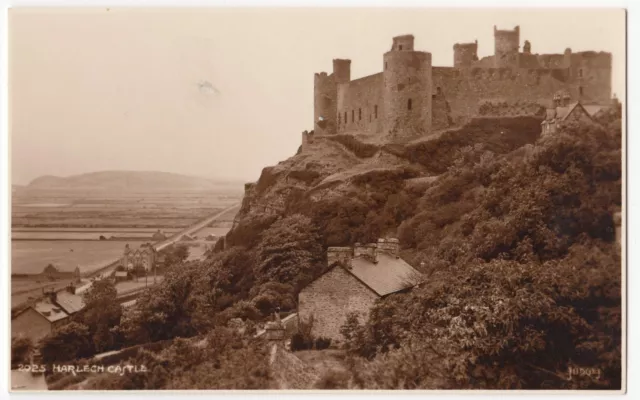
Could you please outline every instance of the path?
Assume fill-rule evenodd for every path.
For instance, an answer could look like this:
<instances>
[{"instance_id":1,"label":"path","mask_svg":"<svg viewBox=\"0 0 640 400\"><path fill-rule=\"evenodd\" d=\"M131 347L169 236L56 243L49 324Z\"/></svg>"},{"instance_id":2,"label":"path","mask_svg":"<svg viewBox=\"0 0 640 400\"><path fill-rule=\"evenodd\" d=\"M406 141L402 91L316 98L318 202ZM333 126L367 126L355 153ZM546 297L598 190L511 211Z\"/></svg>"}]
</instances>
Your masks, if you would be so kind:
<instances>
[{"instance_id":1,"label":"path","mask_svg":"<svg viewBox=\"0 0 640 400\"><path fill-rule=\"evenodd\" d=\"M180 240L181 237L185 235L190 235L200 230L213 222L217 219L230 211L240 207L240 204L238 203L212 216L208 217L201 221L175 234L170 238L160 242L154 244L154 248L159 251Z\"/></svg>"}]
</instances>

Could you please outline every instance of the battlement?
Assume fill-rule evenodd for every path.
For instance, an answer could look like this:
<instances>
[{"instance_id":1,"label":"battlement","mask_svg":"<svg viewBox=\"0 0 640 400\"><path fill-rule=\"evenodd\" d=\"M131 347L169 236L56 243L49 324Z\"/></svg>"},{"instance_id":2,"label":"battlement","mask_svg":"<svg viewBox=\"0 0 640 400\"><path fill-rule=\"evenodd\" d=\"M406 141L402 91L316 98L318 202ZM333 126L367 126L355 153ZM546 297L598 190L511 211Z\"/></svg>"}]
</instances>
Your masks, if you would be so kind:
<instances>
[{"instance_id":1,"label":"battlement","mask_svg":"<svg viewBox=\"0 0 640 400\"><path fill-rule=\"evenodd\" d=\"M473 43L457 43L453 45L454 53L454 67L467 67L471 66L474 62L478 60L477 52L478 44L477 40Z\"/></svg>"},{"instance_id":2,"label":"battlement","mask_svg":"<svg viewBox=\"0 0 640 400\"><path fill-rule=\"evenodd\" d=\"M410 34L405 34L407 35L402 35L393 37L393 41L391 51L414 51L414 36Z\"/></svg>"}]
</instances>

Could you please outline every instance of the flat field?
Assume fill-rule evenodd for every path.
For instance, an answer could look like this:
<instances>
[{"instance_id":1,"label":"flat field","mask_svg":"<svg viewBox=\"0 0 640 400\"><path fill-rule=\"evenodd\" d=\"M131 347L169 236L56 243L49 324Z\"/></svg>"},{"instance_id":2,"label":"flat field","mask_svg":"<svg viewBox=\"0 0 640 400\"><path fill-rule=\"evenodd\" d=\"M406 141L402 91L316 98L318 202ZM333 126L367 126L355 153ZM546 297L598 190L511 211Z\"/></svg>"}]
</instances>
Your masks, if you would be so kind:
<instances>
[{"instance_id":1,"label":"flat field","mask_svg":"<svg viewBox=\"0 0 640 400\"><path fill-rule=\"evenodd\" d=\"M12 199L12 228L98 228L102 229L109 228L125 229L136 228L183 228L191 225L200 219L241 201L242 192L230 193L221 193L213 191L157 191L135 192L66 190L54 189L34 189L24 188L13 192Z\"/></svg>"},{"instance_id":2,"label":"flat field","mask_svg":"<svg viewBox=\"0 0 640 400\"><path fill-rule=\"evenodd\" d=\"M126 243L118 241L81 241L65 240L19 241L13 240L11 244L12 273L33 274L40 273L50 263L61 271L72 271L79 265L81 273L90 271L118 258L122 255Z\"/></svg>"},{"instance_id":3,"label":"flat field","mask_svg":"<svg viewBox=\"0 0 640 400\"><path fill-rule=\"evenodd\" d=\"M11 272L15 274L40 274L48 264L52 264L62 271L73 271L78 265L81 272L90 272L122 256L126 242L135 248L145 241L150 241L151 235L159 229L169 236L213 214L241 202L244 189L240 185L232 190L155 190L143 191L56 189L47 189L23 187L13 191L11 202L12 219ZM22 302L35 295L51 282L17 279L12 279L12 306ZM224 215L220 220L198 232L199 236L213 233L219 236L224 235L231 226L235 212L231 212ZM204 245L193 250L192 259L200 256L205 249ZM114 240L98 240L101 235L107 238L118 237Z\"/></svg>"}]
</instances>

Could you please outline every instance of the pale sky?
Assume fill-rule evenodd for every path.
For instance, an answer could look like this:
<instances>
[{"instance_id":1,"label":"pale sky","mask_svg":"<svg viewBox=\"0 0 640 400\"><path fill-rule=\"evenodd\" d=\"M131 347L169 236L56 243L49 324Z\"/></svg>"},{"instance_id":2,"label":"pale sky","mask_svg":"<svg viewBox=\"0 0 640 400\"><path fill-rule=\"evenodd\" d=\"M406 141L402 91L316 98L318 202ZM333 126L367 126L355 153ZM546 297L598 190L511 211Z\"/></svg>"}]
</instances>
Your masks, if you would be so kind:
<instances>
[{"instance_id":1,"label":"pale sky","mask_svg":"<svg viewBox=\"0 0 640 400\"><path fill-rule=\"evenodd\" d=\"M416 50L432 52L433 66L451 66L453 62L453 43L479 41L479 57L493 54L493 25L506 30L520 24L521 45L529 39L533 53L562 53L564 49L606 51L613 53L613 92L624 100L625 15L622 10L601 10L344 9L194 9L138 10L113 8L88 10L11 10L9 14L9 103L12 183L22 185L41 175L64 176L102 170L155 170L210 177L256 180L263 168L292 156L300 145L301 131L313 129L313 73L332 70L332 58L352 59L352 79L382 71L382 54L389 50L393 35L414 34Z\"/></svg>"}]
</instances>

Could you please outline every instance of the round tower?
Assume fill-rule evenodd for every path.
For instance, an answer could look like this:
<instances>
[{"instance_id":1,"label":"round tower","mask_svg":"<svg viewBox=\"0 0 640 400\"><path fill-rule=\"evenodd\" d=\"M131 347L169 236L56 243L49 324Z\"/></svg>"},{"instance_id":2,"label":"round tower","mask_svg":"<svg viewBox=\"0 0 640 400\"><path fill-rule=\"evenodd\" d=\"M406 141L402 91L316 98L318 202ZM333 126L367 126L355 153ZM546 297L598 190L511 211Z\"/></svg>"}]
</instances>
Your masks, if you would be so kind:
<instances>
[{"instance_id":1,"label":"round tower","mask_svg":"<svg viewBox=\"0 0 640 400\"><path fill-rule=\"evenodd\" d=\"M432 117L432 73L431 54L426 52L413 51L413 35L405 35L393 38L393 45L391 50L384 54L383 78L384 84L383 90L384 132L396 138L405 138L430 132Z\"/></svg>"},{"instance_id":2,"label":"round tower","mask_svg":"<svg viewBox=\"0 0 640 400\"><path fill-rule=\"evenodd\" d=\"M494 26L495 56L495 65L497 68L510 67L518 67L518 61L520 34L519 26L517 26L512 30L498 30L496 26Z\"/></svg>"},{"instance_id":3,"label":"round tower","mask_svg":"<svg viewBox=\"0 0 640 400\"><path fill-rule=\"evenodd\" d=\"M477 49L478 45L477 40L473 43L457 43L453 45L454 53L454 67L470 67L474 62L478 60L477 53Z\"/></svg>"},{"instance_id":4,"label":"round tower","mask_svg":"<svg viewBox=\"0 0 640 400\"><path fill-rule=\"evenodd\" d=\"M337 87L333 75L328 76L326 72L315 73L314 80L314 133L319 135L332 134L336 133L336 129L335 120L337 112Z\"/></svg>"}]
</instances>

